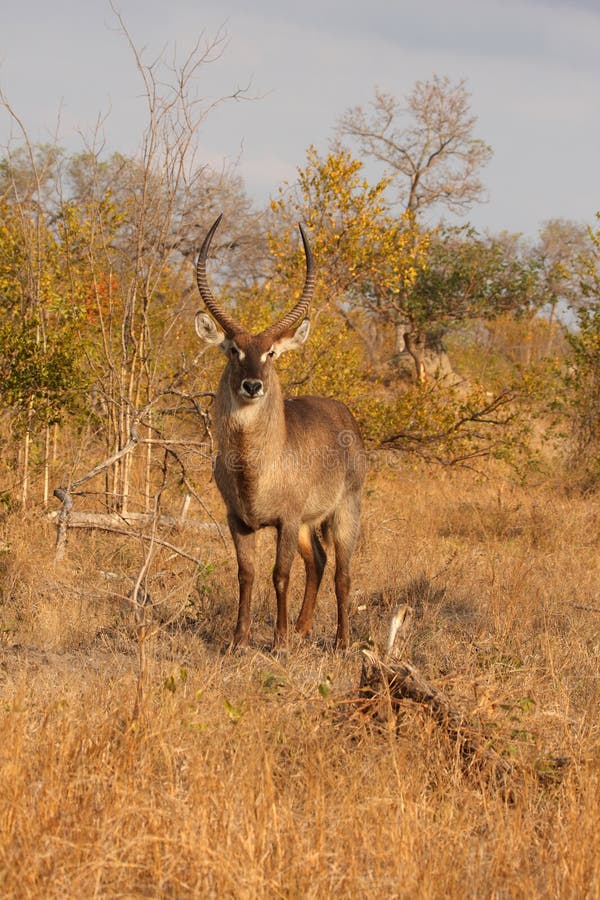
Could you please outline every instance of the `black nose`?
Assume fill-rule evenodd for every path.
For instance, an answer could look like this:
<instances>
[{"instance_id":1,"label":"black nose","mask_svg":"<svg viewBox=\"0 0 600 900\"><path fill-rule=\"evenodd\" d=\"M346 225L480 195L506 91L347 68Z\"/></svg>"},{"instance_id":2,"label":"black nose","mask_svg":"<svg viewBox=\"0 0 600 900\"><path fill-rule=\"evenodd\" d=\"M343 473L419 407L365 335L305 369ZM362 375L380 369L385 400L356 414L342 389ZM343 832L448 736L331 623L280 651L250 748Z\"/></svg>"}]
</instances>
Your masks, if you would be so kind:
<instances>
[{"instance_id":1,"label":"black nose","mask_svg":"<svg viewBox=\"0 0 600 900\"><path fill-rule=\"evenodd\" d=\"M254 397L259 395L263 388L263 384L261 380L257 379L246 379L242 381L242 388L247 395L251 397Z\"/></svg>"}]
</instances>

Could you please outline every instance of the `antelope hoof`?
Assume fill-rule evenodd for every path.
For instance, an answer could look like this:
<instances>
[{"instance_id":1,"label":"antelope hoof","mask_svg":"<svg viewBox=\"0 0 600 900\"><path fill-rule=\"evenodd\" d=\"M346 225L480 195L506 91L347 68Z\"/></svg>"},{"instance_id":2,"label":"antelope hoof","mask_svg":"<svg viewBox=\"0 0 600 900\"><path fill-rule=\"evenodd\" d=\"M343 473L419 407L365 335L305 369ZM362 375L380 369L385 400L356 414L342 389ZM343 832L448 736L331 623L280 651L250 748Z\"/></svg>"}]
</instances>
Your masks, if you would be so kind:
<instances>
[{"instance_id":1,"label":"antelope hoof","mask_svg":"<svg viewBox=\"0 0 600 900\"><path fill-rule=\"evenodd\" d=\"M336 637L334 644L334 651L347 651L349 647L349 636L346 634L339 635L339 633Z\"/></svg>"},{"instance_id":2,"label":"antelope hoof","mask_svg":"<svg viewBox=\"0 0 600 900\"><path fill-rule=\"evenodd\" d=\"M276 655L283 655L287 654L288 648L288 637L287 633L283 634L275 633L272 649L272 653Z\"/></svg>"},{"instance_id":3,"label":"antelope hoof","mask_svg":"<svg viewBox=\"0 0 600 900\"><path fill-rule=\"evenodd\" d=\"M236 634L234 637L232 642L229 647L229 652L234 653L243 653L248 651L249 647L249 639L248 635L240 636Z\"/></svg>"}]
</instances>

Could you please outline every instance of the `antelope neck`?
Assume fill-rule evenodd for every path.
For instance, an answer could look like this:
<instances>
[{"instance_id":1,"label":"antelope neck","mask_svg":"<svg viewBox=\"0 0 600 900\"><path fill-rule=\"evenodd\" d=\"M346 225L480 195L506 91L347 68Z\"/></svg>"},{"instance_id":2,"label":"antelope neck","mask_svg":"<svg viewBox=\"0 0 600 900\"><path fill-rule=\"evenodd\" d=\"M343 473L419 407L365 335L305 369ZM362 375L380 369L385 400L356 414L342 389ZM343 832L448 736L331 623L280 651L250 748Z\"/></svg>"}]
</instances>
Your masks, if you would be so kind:
<instances>
[{"instance_id":1,"label":"antelope neck","mask_svg":"<svg viewBox=\"0 0 600 900\"><path fill-rule=\"evenodd\" d=\"M218 405L223 409L221 401L225 401L225 416L217 415L217 421L221 422L218 437L220 454L228 469L233 462L235 468L247 468L260 469L280 451L284 448L286 440L286 429L283 399L279 383L273 380L269 386L266 396L255 401L245 402L238 397L234 397L229 386L221 385L217 398Z\"/></svg>"}]
</instances>

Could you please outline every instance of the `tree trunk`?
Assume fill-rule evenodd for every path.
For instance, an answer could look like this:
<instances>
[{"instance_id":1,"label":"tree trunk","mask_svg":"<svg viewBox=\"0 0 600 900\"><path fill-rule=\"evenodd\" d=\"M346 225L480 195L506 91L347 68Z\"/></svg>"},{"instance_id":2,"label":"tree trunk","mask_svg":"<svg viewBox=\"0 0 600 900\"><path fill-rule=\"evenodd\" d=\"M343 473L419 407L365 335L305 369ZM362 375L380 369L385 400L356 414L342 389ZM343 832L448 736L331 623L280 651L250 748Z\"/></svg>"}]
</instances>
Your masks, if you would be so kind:
<instances>
[{"instance_id":1,"label":"tree trunk","mask_svg":"<svg viewBox=\"0 0 600 900\"><path fill-rule=\"evenodd\" d=\"M416 373L416 379L419 384L425 384L427 380L425 366L425 357L426 341L424 332L417 331L415 332L404 332L404 342L407 350L414 360Z\"/></svg>"},{"instance_id":2,"label":"tree trunk","mask_svg":"<svg viewBox=\"0 0 600 900\"><path fill-rule=\"evenodd\" d=\"M43 486L43 504L44 508L48 506L49 492L49 473L50 465L51 443L51 437L50 426L46 425L44 439L44 463Z\"/></svg>"},{"instance_id":3,"label":"tree trunk","mask_svg":"<svg viewBox=\"0 0 600 900\"><path fill-rule=\"evenodd\" d=\"M147 432L148 442L146 446L145 475L144 496L145 494L145 511L149 513L152 506L151 479L152 469L152 446L151 441L153 433L152 430L152 411L148 410L148 425Z\"/></svg>"},{"instance_id":4,"label":"tree trunk","mask_svg":"<svg viewBox=\"0 0 600 900\"><path fill-rule=\"evenodd\" d=\"M56 465L57 460L58 430L58 424L59 423L55 422L52 427L52 448L51 461L53 466Z\"/></svg>"},{"instance_id":5,"label":"tree trunk","mask_svg":"<svg viewBox=\"0 0 600 900\"><path fill-rule=\"evenodd\" d=\"M33 401L30 401L28 411L27 424L23 440L23 454L22 477L21 503L24 508L27 504L29 493L29 485L30 479L29 475L30 459L31 433L31 427L33 416Z\"/></svg>"},{"instance_id":6,"label":"tree trunk","mask_svg":"<svg viewBox=\"0 0 600 900\"><path fill-rule=\"evenodd\" d=\"M555 302L551 304L550 313L548 320L548 332L546 346L546 356L550 356L552 351L552 346L554 337L556 318L556 313L557 303Z\"/></svg>"},{"instance_id":7,"label":"tree trunk","mask_svg":"<svg viewBox=\"0 0 600 900\"><path fill-rule=\"evenodd\" d=\"M31 433L27 428L23 440L23 453L22 476L21 503L22 507L25 507L27 503L29 490L29 462Z\"/></svg>"},{"instance_id":8,"label":"tree trunk","mask_svg":"<svg viewBox=\"0 0 600 900\"><path fill-rule=\"evenodd\" d=\"M405 329L405 323L398 321L394 323L395 337L395 354L398 356L406 350L406 345L404 327Z\"/></svg>"}]
</instances>

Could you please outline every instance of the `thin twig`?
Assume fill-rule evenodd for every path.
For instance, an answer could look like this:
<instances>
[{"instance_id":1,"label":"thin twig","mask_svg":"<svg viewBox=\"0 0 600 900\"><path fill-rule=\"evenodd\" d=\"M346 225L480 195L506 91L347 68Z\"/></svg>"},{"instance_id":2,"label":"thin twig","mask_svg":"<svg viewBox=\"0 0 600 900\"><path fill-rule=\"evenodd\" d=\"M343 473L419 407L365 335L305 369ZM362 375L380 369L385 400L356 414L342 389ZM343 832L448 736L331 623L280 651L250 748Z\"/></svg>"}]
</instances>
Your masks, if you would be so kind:
<instances>
[{"instance_id":1,"label":"thin twig","mask_svg":"<svg viewBox=\"0 0 600 900\"><path fill-rule=\"evenodd\" d=\"M157 544L191 561L199 566L205 565L202 561L183 550L164 540L139 533L106 525L76 525L72 527L78 527L89 528L115 534L126 537L139 539L145 541L152 540Z\"/></svg>"}]
</instances>

